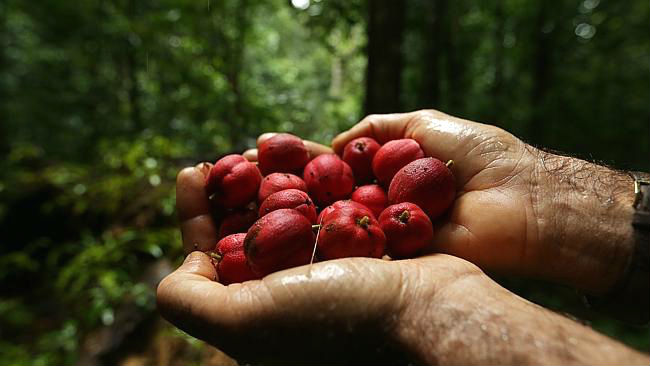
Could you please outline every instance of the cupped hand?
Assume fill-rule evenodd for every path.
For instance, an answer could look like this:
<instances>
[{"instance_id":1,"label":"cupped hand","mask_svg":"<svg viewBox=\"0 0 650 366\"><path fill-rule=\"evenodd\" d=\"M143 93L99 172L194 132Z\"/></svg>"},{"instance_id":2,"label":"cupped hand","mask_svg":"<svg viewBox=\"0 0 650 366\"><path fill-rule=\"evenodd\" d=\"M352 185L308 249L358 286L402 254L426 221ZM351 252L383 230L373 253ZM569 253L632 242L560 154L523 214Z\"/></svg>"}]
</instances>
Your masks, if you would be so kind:
<instances>
[{"instance_id":1,"label":"cupped hand","mask_svg":"<svg viewBox=\"0 0 650 366\"><path fill-rule=\"evenodd\" d=\"M469 273L481 274L478 268L458 258L440 254L413 260L393 261L365 258L349 258L306 265L274 273L263 279L225 286L217 282L217 274L208 256L198 251L190 254L181 267L161 282L158 289L158 309L166 319L192 335L213 344L240 362L265 363L329 363L388 362L409 361L414 357L400 335L414 313L423 313L433 306L437 294L458 279L466 278Z\"/></svg>"},{"instance_id":2,"label":"cupped hand","mask_svg":"<svg viewBox=\"0 0 650 366\"><path fill-rule=\"evenodd\" d=\"M623 275L633 249L631 221L633 196L631 179L624 173L578 159L556 155L538 150L500 128L453 117L437 111L425 110L410 113L369 116L333 140L332 146L339 155L348 141L361 136L373 137L381 144L394 139L411 138L419 142L426 155L445 161L454 160L452 170L457 180L457 197L447 216L438 222L434 241L429 250L458 256L496 273L538 277L562 283L591 293L603 293L613 286Z\"/></svg>"},{"instance_id":3,"label":"cupped hand","mask_svg":"<svg viewBox=\"0 0 650 366\"><path fill-rule=\"evenodd\" d=\"M466 259L486 269L505 273L534 274L539 268L539 260L546 249L542 245L541 239L544 223L538 211L538 191L535 166L537 158L533 149L512 135L499 128L455 118L436 111L420 111L406 114L373 115L367 117L351 129L335 138L332 145L336 153L341 153L347 142L357 137L366 136L374 138L381 144L393 139L410 138L418 141L427 156L432 156L444 161L455 160L452 168L457 184L457 197L447 216L440 220L430 251L449 253Z\"/></svg>"}]
</instances>

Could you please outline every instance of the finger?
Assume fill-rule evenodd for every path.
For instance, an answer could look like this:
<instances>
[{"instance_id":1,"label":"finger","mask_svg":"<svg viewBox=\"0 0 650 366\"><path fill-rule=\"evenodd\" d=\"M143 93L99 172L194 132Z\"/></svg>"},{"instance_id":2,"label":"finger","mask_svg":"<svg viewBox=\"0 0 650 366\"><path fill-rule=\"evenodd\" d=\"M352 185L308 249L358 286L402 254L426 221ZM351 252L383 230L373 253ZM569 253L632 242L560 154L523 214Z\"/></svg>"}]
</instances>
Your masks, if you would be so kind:
<instances>
[{"instance_id":1,"label":"finger","mask_svg":"<svg viewBox=\"0 0 650 366\"><path fill-rule=\"evenodd\" d=\"M212 165L208 163L202 163L194 167L189 167L182 170L177 176L176 193L176 203L182 236L184 253L189 253L195 250L205 251L211 249L216 245L217 239L217 229L216 224L211 214L209 199L204 189L205 179Z\"/></svg>"},{"instance_id":2,"label":"finger","mask_svg":"<svg viewBox=\"0 0 650 366\"><path fill-rule=\"evenodd\" d=\"M320 155L333 153L333 151L330 147L308 140L303 139L303 143L309 152L310 158L313 158ZM278 134L270 131L269 133L265 133L259 136L257 142L258 147L262 142Z\"/></svg>"},{"instance_id":3,"label":"finger","mask_svg":"<svg viewBox=\"0 0 650 366\"><path fill-rule=\"evenodd\" d=\"M342 133L335 137L332 142L332 147L337 154L342 154L344 148L347 143L352 140L359 137L370 137L376 140L381 144L391 140L411 137L412 129L412 124L416 112L408 113L382 114L369 115L349 130Z\"/></svg>"},{"instance_id":4,"label":"finger","mask_svg":"<svg viewBox=\"0 0 650 366\"><path fill-rule=\"evenodd\" d=\"M303 141L309 152L310 158L310 159L320 155L333 153L333 150L331 148L321 144L308 140L303 140Z\"/></svg>"},{"instance_id":5,"label":"finger","mask_svg":"<svg viewBox=\"0 0 650 366\"><path fill-rule=\"evenodd\" d=\"M257 161L257 157L258 151L255 147L255 149L251 149L247 150L242 154L248 161L252 162L256 162Z\"/></svg>"}]
</instances>

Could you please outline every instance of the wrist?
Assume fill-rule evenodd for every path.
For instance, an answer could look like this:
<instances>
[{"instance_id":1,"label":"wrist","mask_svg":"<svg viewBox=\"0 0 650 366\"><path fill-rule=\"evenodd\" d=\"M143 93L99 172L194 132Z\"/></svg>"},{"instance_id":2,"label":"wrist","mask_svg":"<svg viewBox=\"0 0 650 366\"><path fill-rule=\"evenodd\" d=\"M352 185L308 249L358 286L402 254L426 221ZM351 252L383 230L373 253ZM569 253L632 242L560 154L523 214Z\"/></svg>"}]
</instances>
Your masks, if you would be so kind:
<instances>
[{"instance_id":1,"label":"wrist","mask_svg":"<svg viewBox=\"0 0 650 366\"><path fill-rule=\"evenodd\" d=\"M648 357L595 332L589 328L527 301L501 287L478 269L467 271L441 287L437 286L429 300L423 299L412 301L402 314L396 331L398 342L415 363L434 364L590 364L596 363L627 364L647 364Z\"/></svg>"},{"instance_id":2,"label":"wrist","mask_svg":"<svg viewBox=\"0 0 650 366\"><path fill-rule=\"evenodd\" d=\"M538 217L540 253L537 272L542 277L564 283L593 294L601 294L612 288L624 274L634 249L633 229L631 225L633 213L632 203L634 199L633 181L628 174L574 158L540 152L536 173L537 179Z\"/></svg>"},{"instance_id":3,"label":"wrist","mask_svg":"<svg viewBox=\"0 0 650 366\"><path fill-rule=\"evenodd\" d=\"M458 355L459 347L458 338L467 338L471 333L461 334L461 329L469 320L471 314L477 310L475 299L488 298L485 294L491 281L477 266L458 258L442 254L437 254L440 263L431 264L424 270L405 269L404 278L410 278L409 285L404 292L410 295L405 301L392 333L394 337L393 342L406 352L412 362L418 364L445 364L459 362ZM480 339L475 340L480 344Z\"/></svg>"}]
</instances>

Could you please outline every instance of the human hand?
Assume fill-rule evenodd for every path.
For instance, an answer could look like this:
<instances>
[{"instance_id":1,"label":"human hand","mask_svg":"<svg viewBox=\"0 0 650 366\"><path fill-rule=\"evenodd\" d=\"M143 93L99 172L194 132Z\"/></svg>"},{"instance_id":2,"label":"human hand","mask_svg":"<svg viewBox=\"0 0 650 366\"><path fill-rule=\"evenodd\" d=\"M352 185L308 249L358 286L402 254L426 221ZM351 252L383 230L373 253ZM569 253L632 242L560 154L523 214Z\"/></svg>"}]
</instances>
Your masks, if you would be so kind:
<instances>
[{"instance_id":1,"label":"human hand","mask_svg":"<svg viewBox=\"0 0 650 366\"><path fill-rule=\"evenodd\" d=\"M321 363L350 363L374 361L408 361L413 355L401 344L397 329L405 320L404 316L416 305L433 305L434 293L461 278L479 270L467 262L451 256L439 255L408 261L388 261L366 258L349 258L303 266L271 274L262 280L224 286L216 282L217 275L207 255L199 252L192 252L181 267L161 283L158 290L158 308L164 317L183 330L214 345L241 362L264 363L300 363L317 361Z\"/></svg>"},{"instance_id":2,"label":"human hand","mask_svg":"<svg viewBox=\"0 0 650 366\"><path fill-rule=\"evenodd\" d=\"M428 364L648 364L648 357L607 338L582 325L526 301L502 288L472 264L459 258L443 254L436 254L409 260L391 261L367 258L348 258L317 263L277 272L259 280L225 286L217 282L217 274L208 256L196 250L188 256L182 266L159 284L157 298L159 311L168 320L188 333L214 345L242 363L293 364L423 363Z\"/></svg>"},{"instance_id":3,"label":"human hand","mask_svg":"<svg viewBox=\"0 0 650 366\"><path fill-rule=\"evenodd\" d=\"M577 159L546 153L526 144L511 134L497 127L468 121L431 110L400 114L371 115L333 140L332 147L340 155L346 143L357 137L366 136L374 138L381 144L393 139L412 138L419 142L426 155L445 161L453 159L455 163L452 168L457 181L457 197L446 219L440 222L430 251L448 253L464 258L489 271L550 279L593 293L604 293L621 277L632 251L631 214L631 179L625 174Z\"/></svg>"},{"instance_id":4,"label":"human hand","mask_svg":"<svg viewBox=\"0 0 650 366\"><path fill-rule=\"evenodd\" d=\"M334 363L369 361L403 361L457 363L520 363L524 360L539 363L543 361L561 363L571 356L584 363L611 358L645 362L646 358L573 322L528 303L498 286L473 265L456 257L440 254L402 261L388 261L364 258L349 258L290 269L267 276L262 280L224 286L216 282L217 275L208 256L194 251L179 269L160 283L158 290L158 308L163 316L184 330L215 345L240 361L289 363L312 361ZM181 171L178 178L177 201L185 251L209 249L216 242L216 229L210 215L210 206L203 189L204 176L211 165L207 163ZM588 341L567 350L566 340L556 334L579 335ZM325 146L308 144L312 155L330 151ZM590 349L594 342L606 344L605 351ZM244 155L255 160L255 151L247 151ZM458 352L458 344L464 344L463 352ZM503 338L511 337L511 342L504 343Z\"/></svg>"}]
</instances>

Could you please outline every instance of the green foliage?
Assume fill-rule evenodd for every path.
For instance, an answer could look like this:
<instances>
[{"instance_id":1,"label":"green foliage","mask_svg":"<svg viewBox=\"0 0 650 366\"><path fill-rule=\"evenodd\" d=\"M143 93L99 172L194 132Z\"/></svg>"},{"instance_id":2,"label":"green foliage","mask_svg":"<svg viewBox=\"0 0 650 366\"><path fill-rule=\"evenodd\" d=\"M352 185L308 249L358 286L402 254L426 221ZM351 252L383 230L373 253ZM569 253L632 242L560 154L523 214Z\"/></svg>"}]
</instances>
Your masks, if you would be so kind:
<instances>
[{"instance_id":1,"label":"green foliage","mask_svg":"<svg viewBox=\"0 0 650 366\"><path fill-rule=\"evenodd\" d=\"M0 4L0 154L0 281L4 290L0 303L0 360L8 364L70 364L76 361L83 337L94 329L111 324L120 305L134 304L144 313L154 308L153 290L141 279L143 268L159 258L181 258L180 240L175 221L174 178L181 167L252 147L259 132L287 131L324 143L359 120L365 89L366 3L362 1L314 0L307 10L295 9L289 1L91 0L79 2L3 0ZM494 2L449 1L440 36L445 43L436 50L437 67L422 52L433 35L425 18L431 2L410 0L404 44L403 106L408 109L434 106L451 113L498 124L535 143L629 167L648 170L648 65L650 52L646 24L649 14L646 2L563 1L544 7L544 2L517 0ZM593 324L637 347L648 348L648 339L612 322L597 320ZM434 104L423 103L426 76L435 71L439 96ZM534 66L543 54L549 81L542 86ZM547 293L539 298L554 301Z\"/></svg>"}]
</instances>

